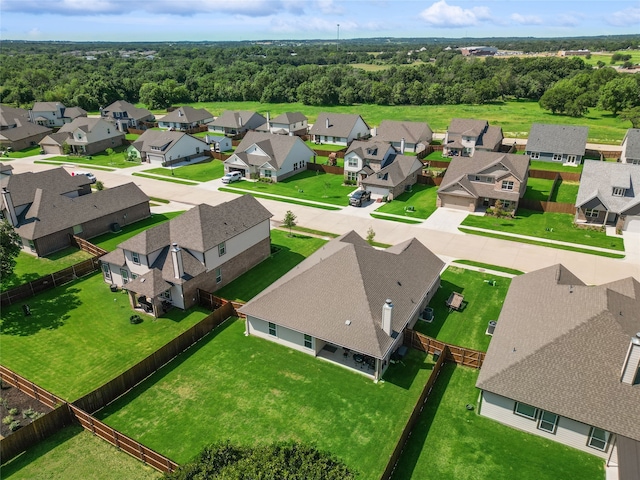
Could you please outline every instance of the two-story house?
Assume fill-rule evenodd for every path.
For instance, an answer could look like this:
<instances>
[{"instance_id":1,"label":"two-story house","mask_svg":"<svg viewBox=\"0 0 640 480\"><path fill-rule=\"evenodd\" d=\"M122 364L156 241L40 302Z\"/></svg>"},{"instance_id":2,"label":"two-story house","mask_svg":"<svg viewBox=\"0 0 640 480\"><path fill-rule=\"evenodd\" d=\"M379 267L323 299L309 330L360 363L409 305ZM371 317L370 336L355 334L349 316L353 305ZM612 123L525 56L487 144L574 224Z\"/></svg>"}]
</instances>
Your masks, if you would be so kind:
<instances>
[{"instance_id":1,"label":"two-story house","mask_svg":"<svg viewBox=\"0 0 640 480\"><path fill-rule=\"evenodd\" d=\"M640 165L640 129L636 128L632 128L627 131L622 143L622 150L620 158L620 162L629 164Z\"/></svg>"},{"instance_id":2,"label":"two-story house","mask_svg":"<svg viewBox=\"0 0 640 480\"><path fill-rule=\"evenodd\" d=\"M530 156L531 160L555 162L560 162L564 165L572 166L576 166L581 164L585 154L588 132L588 127L565 125L542 124L534 123L531 128L526 146L526 154Z\"/></svg>"},{"instance_id":3,"label":"two-story house","mask_svg":"<svg viewBox=\"0 0 640 480\"><path fill-rule=\"evenodd\" d=\"M215 206L200 204L165 223L151 228L121 243L117 249L101 258L103 276L106 283L123 287L127 290L133 307L142 309L157 317L161 315L171 306L188 309L197 303L197 289L213 292L227 284L270 256L270 219L273 215L250 195L245 195Z\"/></svg>"},{"instance_id":4,"label":"two-story house","mask_svg":"<svg viewBox=\"0 0 640 480\"><path fill-rule=\"evenodd\" d=\"M129 128L140 129L144 129L144 122L154 122L154 115L148 110L143 108L139 108L128 102L123 100L118 100L106 107L100 109L101 117L115 124L120 132L127 132Z\"/></svg>"},{"instance_id":5,"label":"two-story house","mask_svg":"<svg viewBox=\"0 0 640 480\"><path fill-rule=\"evenodd\" d=\"M108 148L114 148L122 145L126 136L121 132L111 123L99 118L94 118L78 117L71 122L63 126L55 133L49 135L42 139L39 143L45 153L61 155L65 153L64 148L65 143L70 146L71 153L90 155L103 151Z\"/></svg>"},{"instance_id":6,"label":"two-story house","mask_svg":"<svg viewBox=\"0 0 640 480\"><path fill-rule=\"evenodd\" d=\"M213 121L213 115L203 108L199 110L189 106L183 106L174 110L163 117L158 122L158 128L181 131L188 131L207 124Z\"/></svg>"},{"instance_id":7,"label":"two-story house","mask_svg":"<svg viewBox=\"0 0 640 480\"><path fill-rule=\"evenodd\" d=\"M87 117L87 112L79 107L72 107L68 108L59 102L35 102L31 110L29 110L29 119L32 123L50 128L57 128L71 122L75 119L81 117Z\"/></svg>"},{"instance_id":8,"label":"two-story house","mask_svg":"<svg viewBox=\"0 0 640 480\"><path fill-rule=\"evenodd\" d=\"M344 176L346 181L353 182L357 182L385 167L396 154L396 151L388 142L375 140L367 141L354 140L346 151L344 158Z\"/></svg>"},{"instance_id":9,"label":"two-story house","mask_svg":"<svg viewBox=\"0 0 640 480\"><path fill-rule=\"evenodd\" d=\"M230 136L241 135L250 130L255 130L266 122L265 117L253 111L235 111L227 110L222 112L219 116L208 125L208 131Z\"/></svg>"},{"instance_id":10,"label":"two-story house","mask_svg":"<svg viewBox=\"0 0 640 480\"><path fill-rule=\"evenodd\" d=\"M308 130L308 120L306 116L299 112L287 112L279 115L273 119L269 118L271 113L267 112L266 117L266 122L255 129L256 131L282 135L294 135L298 136L305 135Z\"/></svg>"},{"instance_id":11,"label":"two-story house","mask_svg":"<svg viewBox=\"0 0 640 480\"><path fill-rule=\"evenodd\" d=\"M503 137L503 133L501 127L495 126L490 126L486 120L456 118L452 119L445 136L443 143L443 155L448 156L473 156L476 151L492 152L496 152L501 148Z\"/></svg>"},{"instance_id":12,"label":"two-story house","mask_svg":"<svg viewBox=\"0 0 640 480\"><path fill-rule=\"evenodd\" d=\"M324 143L348 146L354 139L367 139L370 135L370 128L360 115L352 114L329 113L323 112L318 115L317 120L309 130L309 133L317 144Z\"/></svg>"},{"instance_id":13,"label":"two-story house","mask_svg":"<svg viewBox=\"0 0 640 480\"><path fill-rule=\"evenodd\" d=\"M402 154L409 152L417 153L425 149L430 143L433 137L433 132L427 123L423 122L408 122L388 120L383 120L379 126L374 129L374 140L381 140L389 142L396 150Z\"/></svg>"},{"instance_id":14,"label":"two-story house","mask_svg":"<svg viewBox=\"0 0 640 480\"><path fill-rule=\"evenodd\" d=\"M373 195L371 196L386 197L389 201L396 198L417 183L417 178L422 170L423 166L422 162L415 156L398 154L392 156L385 166L379 170L368 175L360 180L360 186Z\"/></svg>"},{"instance_id":15,"label":"two-story house","mask_svg":"<svg viewBox=\"0 0 640 480\"><path fill-rule=\"evenodd\" d=\"M128 155L138 158L143 162L164 166L170 166L182 162L203 159L205 151L209 150L207 143L200 139L183 132L171 131L147 130L127 148Z\"/></svg>"},{"instance_id":16,"label":"two-story house","mask_svg":"<svg viewBox=\"0 0 640 480\"><path fill-rule=\"evenodd\" d=\"M501 201L504 210L516 212L520 198L525 195L528 178L529 166L529 159L527 155L505 154L490 152L476 152L473 157L453 157L438 190L437 206L468 210L472 212L479 208L485 208L494 206L497 200Z\"/></svg>"}]
</instances>

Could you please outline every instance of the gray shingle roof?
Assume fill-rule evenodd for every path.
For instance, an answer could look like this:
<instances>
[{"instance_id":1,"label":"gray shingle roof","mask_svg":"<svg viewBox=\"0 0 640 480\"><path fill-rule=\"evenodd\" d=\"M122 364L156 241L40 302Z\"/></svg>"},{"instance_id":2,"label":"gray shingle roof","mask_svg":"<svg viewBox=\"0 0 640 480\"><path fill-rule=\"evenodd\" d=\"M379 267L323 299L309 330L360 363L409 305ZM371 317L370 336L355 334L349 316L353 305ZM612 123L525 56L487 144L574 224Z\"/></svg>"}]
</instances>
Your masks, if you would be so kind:
<instances>
[{"instance_id":1,"label":"gray shingle roof","mask_svg":"<svg viewBox=\"0 0 640 480\"><path fill-rule=\"evenodd\" d=\"M4 128L11 127L15 125L17 120L21 120L23 122L29 120L29 115L27 110L20 108L16 108L5 105L0 105L0 127Z\"/></svg>"},{"instance_id":2,"label":"gray shingle roof","mask_svg":"<svg viewBox=\"0 0 640 480\"><path fill-rule=\"evenodd\" d=\"M210 123L211 126L224 127L224 128L237 129L244 127L250 129L256 128L266 122L266 118L256 112L250 111L235 111L227 110Z\"/></svg>"},{"instance_id":3,"label":"gray shingle roof","mask_svg":"<svg viewBox=\"0 0 640 480\"><path fill-rule=\"evenodd\" d=\"M620 382L620 377L632 336L640 330L640 282L630 278L598 286L587 286L560 264L513 278L477 382L479 388L591 425L640 441L640 388Z\"/></svg>"},{"instance_id":4,"label":"gray shingle roof","mask_svg":"<svg viewBox=\"0 0 640 480\"><path fill-rule=\"evenodd\" d=\"M147 129L132 145L139 152L151 153L158 152L151 147L161 148L159 147L166 147L160 152L164 154L170 149L181 139L188 134L184 132L161 130L153 130ZM202 149L207 149L206 143L202 139L191 136L193 138L203 143Z\"/></svg>"},{"instance_id":5,"label":"gray shingle roof","mask_svg":"<svg viewBox=\"0 0 640 480\"><path fill-rule=\"evenodd\" d=\"M295 136L279 135L261 132L248 132L240 143L236 149L235 154L241 158L246 163L257 166L269 162L274 168L279 169L293 147L299 143L304 145L309 152L309 159L313 156L314 152L304 144L300 138ZM255 145L266 153L268 157L252 154L246 154L245 151Z\"/></svg>"},{"instance_id":6,"label":"gray shingle roof","mask_svg":"<svg viewBox=\"0 0 640 480\"><path fill-rule=\"evenodd\" d=\"M528 138L526 148L526 152L532 152L564 154L577 155L584 156L585 152L588 135L588 127L561 125L544 124L534 123L531 128Z\"/></svg>"},{"instance_id":7,"label":"gray shingle roof","mask_svg":"<svg viewBox=\"0 0 640 480\"><path fill-rule=\"evenodd\" d=\"M73 107L65 108L64 113L65 117L73 119L81 117L86 117L88 113L88 112L80 107L75 106L77 107Z\"/></svg>"},{"instance_id":8,"label":"gray shingle roof","mask_svg":"<svg viewBox=\"0 0 640 480\"><path fill-rule=\"evenodd\" d=\"M0 130L0 137L3 137L10 141L14 142L23 139L36 135L44 135L52 132L52 129L36 124L27 121L23 119L17 121L19 122L15 128Z\"/></svg>"},{"instance_id":9,"label":"gray shingle roof","mask_svg":"<svg viewBox=\"0 0 640 480\"><path fill-rule=\"evenodd\" d=\"M440 259L416 239L411 239L384 251L373 248L354 232L350 232L329 242L241 308L244 313L377 358L382 358L394 342L381 328L382 307L386 299L391 299L394 305L392 327L396 331L401 331L417 309L433 283L437 281L444 264Z\"/></svg>"},{"instance_id":10,"label":"gray shingle roof","mask_svg":"<svg viewBox=\"0 0 640 480\"><path fill-rule=\"evenodd\" d=\"M79 128L86 132L90 132L98 124L105 122L105 120L100 118L77 117L72 121L62 126L56 133L60 134L64 133L68 133L72 134L78 128ZM121 133L114 130L114 134L118 134Z\"/></svg>"},{"instance_id":11,"label":"gray shingle roof","mask_svg":"<svg viewBox=\"0 0 640 480\"><path fill-rule=\"evenodd\" d=\"M160 121L162 122L189 123L199 122L213 118L213 115L203 108L199 110L189 106L182 106L164 116Z\"/></svg>"},{"instance_id":12,"label":"gray shingle roof","mask_svg":"<svg viewBox=\"0 0 640 480\"><path fill-rule=\"evenodd\" d=\"M575 206L580 207L597 198L602 205L610 211L620 214L640 201L640 169L637 165L587 160L584 164L580 180L580 184ZM624 196L613 196L613 187L620 187L628 189Z\"/></svg>"},{"instance_id":13,"label":"gray shingle roof","mask_svg":"<svg viewBox=\"0 0 640 480\"><path fill-rule=\"evenodd\" d=\"M376 137L391 142L400 142L403 137L405 142L413 144L424 143L428 143L432 140L433 132L427 123L421 122L407 122L388 120L383 120L378 128Z\"/></svg>"},{"instance_id":14,"label":"gray shingle roof","mask_svg":"<svg viewBox=\"0 0 640 480\"><path fill-rule=\"evenodd\" d=\"M10 193L13 204L17 207L30 203L34 201L35 193L38 188L45 189L54 194L61 195L66 194L80 190L82 187L91 184L90 180L85 176L72 176L60 167L38 172L26 172L5 177L2 180L1 186L6 188Z\"/></svg>"},{"instance_id":15,"label":"gray shingle roof","mask_svg":"<svg viewBox=\"0 0 640 480\"><path fill-rule=\"evenodd\" d=\"M119 112L121 113L126 112L128 118L132 118L136 120L139 120L153 117L153 114L148 110L144 108L139 108L132 104L126 101L122 100L118 100L107 106L102 111L107 114L111 117L111 112Z\"/></svg>"},{"instance_id":16,"label":"gray shingle roof","mask_svg":"<svg viewBox=\"0 0 640 480\"><path fill-rule=\"evenodd\" d=\"M477 137L476 146L492 150L502 142L503 136L501 127L495 126L489 126L488 122L484 120L461 118L454 118L451 121L447 131L448 135L448 146L460 148L462 147L461 141L463 136L470 136Z\"/></svg>"},{"instance_id":17,"label":"gray shingle roof","mask_svg":"<svg viewBox=\"0 0 640 480\"><path fill-rule=\"evenodd\" d=\"M627 159L640 159L640 129L632 129L627 130L623 143L625 146L625 155Z\"/></svg>"},{"instance_id":18,"label":"gray shingle roof","mask_svg":"<svg viewBox=\"0 0 640 480\"><path fill-rule=\"evenodd\" d=\"M270 120L272 123L285 124L289 125L307 120L306 116L300 112L285 112Z\"/></svg>"},{"instance_id":19,"label":"gray shingle roof","mask_svg":"<svg viewBox=\"0 0 640 480\"><path fill-rule=\"evenodd\" d=\"M394 188L405 180L413 173L422 169L422 163L414 156L410 156L394 155L393 161L381 169L377 172L370 175L361 181L362 185L379 186Z\"/></svg>"},{"instance_id":20,"label":"gray shingle roof","mask_svg":"<svg viewBox=\"0 0 640 480\"><path fill-rule=\"evenodd\" d=\"M132 280L126 284L126 288L138 294L153 298L170 289L171 285L164 279L161 271L157 269L151 269L150 271Z\"/></svg>"},{"instance_id":21,"label":"gray shingle roof","mask_svg":"<svg viewBox=\"0 0 640 480\"><path fill-rule=\"evenodd\" d=\"M379 163L384 159L385 155L390 149L394 152L396 151L387 143L385 141L375 140L364 141L360 140L354 140L346 151L345 155L354 152L359 157L364 160Z\"/></svg>"},{"instance_id":22,"label":"gray shingle roof","mask_svg":"<svg viewBox=\"0 0 640 480\"><path fill-rule=\"evenodd\" d=\"M317 120L310 129L309 133L313 135L325 135L341 137L348 137L359 119L362 119L368 130L370 128L358 114L344 114L323 112L318 115ZM329 119L329 128L326 127L326 120Z\"/></svg>"}]
</instances>

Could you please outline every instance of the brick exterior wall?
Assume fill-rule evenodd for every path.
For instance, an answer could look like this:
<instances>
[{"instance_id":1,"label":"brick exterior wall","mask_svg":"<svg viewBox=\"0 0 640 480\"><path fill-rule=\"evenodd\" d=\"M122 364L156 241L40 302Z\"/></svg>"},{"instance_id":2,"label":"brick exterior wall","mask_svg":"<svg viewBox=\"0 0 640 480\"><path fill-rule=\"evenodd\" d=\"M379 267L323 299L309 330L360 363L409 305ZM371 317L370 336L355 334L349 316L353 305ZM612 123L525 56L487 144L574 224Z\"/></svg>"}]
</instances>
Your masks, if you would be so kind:
<instances>
[{"instance_id":1,"label":"brick exterior wall","mask_svg":"<svg viewBox=\"0 0 640 480\"><path fill-rule=\"evenodd\" d=\"M37 146L38 144L48 133L42 133L34 135L25 138L13 141L4 141L0 142L4 145L9 146L15 151L22 150L32 146Z\"/></svg>"},{"instance_id":2,"label":"brick exterior wall","mask_svg":"<svg viewBox=\"0 0 640 480\"><path fill-rule=\"evenodd\" d=\"M116 137L100 141L90 144L86 145L86 154L90 155L101 152L109 148L115 148L122 145L125 137L123 133L121 136ZM80 148L78 145L76 148Z\"/></svg>"}]
</instances>

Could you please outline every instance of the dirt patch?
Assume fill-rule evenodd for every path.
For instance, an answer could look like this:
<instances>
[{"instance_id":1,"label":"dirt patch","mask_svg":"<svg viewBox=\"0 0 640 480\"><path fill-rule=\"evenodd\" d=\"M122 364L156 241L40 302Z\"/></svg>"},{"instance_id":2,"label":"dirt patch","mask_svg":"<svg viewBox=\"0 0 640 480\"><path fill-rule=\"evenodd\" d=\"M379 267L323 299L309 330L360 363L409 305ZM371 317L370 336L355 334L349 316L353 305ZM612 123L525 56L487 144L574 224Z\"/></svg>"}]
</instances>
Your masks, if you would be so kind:
<instances>
[{"instance_id":1,"label":"dirt patch","mask_svg":"<svg viewBox=\"0 0 640 480\"><path fill-rule=\"evenodd\" d=\"M12 417L12 422L19 422L19 424L14 424L20 428L32 423L34 419L52 411L52 409L44 405L35 399L24 393L16 388L3 383L0 392L0 417L2 420L0 434L2 438L9 436L12 432L11 427L11 422L5 418Z\"/></svg>"}]
</instances>

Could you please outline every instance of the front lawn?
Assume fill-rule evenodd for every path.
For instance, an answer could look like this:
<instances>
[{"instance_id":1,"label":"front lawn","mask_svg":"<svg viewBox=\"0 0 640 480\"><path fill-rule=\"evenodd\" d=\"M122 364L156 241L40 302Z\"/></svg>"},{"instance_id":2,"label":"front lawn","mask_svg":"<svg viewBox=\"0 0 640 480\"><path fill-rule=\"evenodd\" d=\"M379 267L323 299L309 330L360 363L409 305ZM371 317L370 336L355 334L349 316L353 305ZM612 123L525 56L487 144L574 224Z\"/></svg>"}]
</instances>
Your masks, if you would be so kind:
<instances>
[{"instance_id":1,"label":"front lawn","mask_svg":"<svg viewBox=\"0 0 640 480\"><path fill-rule=\"evenodd\" d=\"M390 202L386 203L376 210L376 212L401 215L411 218L427 219L436 209L437 187L433 186L414 184L411 192L405 192Z\"/></svg>"},{"instance_id":2,"label":"front lawn","mask_svg":"<svg viewBox=\"0 0 640 480\"><path fill-rule=\"evenodd\" d=\"M163 474L113 446L75 424L66 427L48 438L39 442L19 456L2 465L2 477L8 479L73 479L111 480L115 478L143 480L160 479Z\"/></svg>"},{"instance_id":3,"label":"front lawn","mask_svg":"<svg viewBox=\"0 0 640 480\"><path fill-rule=\"evenodd\" d=\"M527 182L526 191L523 198L528 199L542 201L548 201L554 182L553 180L542 179L538 178L529 178Z\"/></svg>"},{"instance_id":4,"label":"front lawn","mask_svg":"<svg viewBox=\"0 0 640 480\"><path fill-rule=\"evenodd\" d=\"M205 317L209 312L200 308L193 308L187 312L174 308L165 317L155 320L151 316L143 315L144 323L134 325L128 319L133 312L130 306L128 295L121 292L112 293L99 272L50 290L28 300L32 315L25 318L22 308L22 303L3 308L0 323L1 363L19 374L68 401L73 401L107 382L146 357Z\"/></svg>"},{"instance_id":5,"label":"front lawn","mask_svg":"<svg viewBox=\"0 0 640 480\"><path fill-rule=\"evenodd\" d=\"M137 222L126 225L120 225L121 231L117 233L109 232L89 240L95 245L107 251L112 251L116 249L118 245L127 239L151 227L165 222L183 213L183 211L171 212L161 214L152 214L149 218L141 220Z\"/></svg>"},{"instance_id":6,"label":"front lawn","mask_svg":"<svg viewBox=\"0 0 640 480\"><path fill-rule=\"evenodd\" d=\"M242 181L230 184L225 188L257 193L265 193L285 196L297 199L313 201L342 206L347 206L349 201L348 195L357 187L343 185L344 177L340 175L334 175L316 171L307 170L276 183L268 183L257 181Z\"/></svg>"},{"instance_id":7,"label":"front lawn","mask_svg":"<svg viewBox=\"0 0 640 480\"><path fill-rule=\"evenodd\" d=\"M72 246L45 257L39 257L23 252L19 253L14 271L11 275L2 277L0 284L1 290L6 290L69 267L92 257L92 255Z\"/></svg>"},{"instance_id":8,"label":"front lawn","mask_svg":"<svg viewBox=\"0 0 640 480\"><path fill-rule=\"evenodd\" d=\"M222 161L214 159L209 160L189 165L171 168L169 167L162 167L144 170L143 173L159 175L178 178L200 182L204 182L220 178L224 175L224 165Z\"/></svg>"},{"instance_id":9,"label":"front lawn","mask_svg":"<svg viewBox=\"0 0 640 480\"><path fill-rule=\"evenodd\" d=\"M411 349L401 364L390 366L384 381L377 384L367 377L309 355L257 337L244 335L245 326L242 320L229 320L210 335L127 394L97 414L108 424L179 463L192 459L207 444L228 439L234 443L251 445L291 440L314 444L317 448L331 452L360 474L361 479L379 479L404 425L433 367L423 352Z\"/></svg>"},{"instance_id":10,"label":"front lawn","mask_svg":"<svg viewBox=\"0 0 640 480\"><path fill-rule=\"evenodd\" d=\"M624 251L624 246L621 238L607 236L605 232L595 228L577 228L573 223L574 216L570 214L554 213L546 213L523 209L519 209L515 218L500 218L489 216L479 216L469 215L460 225L525 235L539 238L543 240L555 240L616 250Z\"/></svg>"},{"instance_id":11,"label":"front lawn","mask_svg":"<svg viewBox=\"0 0 640 480\"><path fill-rule=\"evenodd\" d=\"M560 180L553 193L550 201L564 203L570 203L575 204L579 188L579 182L564 181Z\"/></svg>"},{"instance_id":12,"label":"front lawn","mask_svg":"<svg viewBox=\"0 0 640 480\"><path fill-rule=\"evenodd\" d=\"M288 232L280 230L271 230L272 249L277 249L276 253L221 289L216 291L215 295L232 301L247 302L290 270L326 243L326 240L318 238L294 233L290 238Z\"/></svg>"},{"instance_id":13,"label":"front lawn","mask_svg":"<svg viewBox=\"0 0 640 480\"><path fill-rule=\"evenodd\" d=\"M86 165L87 167L91 166L115 168L126 168L141 165L139 160L133 162L125 160L125 152L129 145L123 145L114 148L114 153L109 155L104 151L96 154L85 156L67 155L69 156L59 156L48 158L49 161L57 161L66 162L72 164L79 164Z\"/></svg>"},{"instance_id":14,"label":"front lawn","mask_svg":"<svg viewBox=\"0 0 640 480\"><path fill-rule=\"evenodd\" d=\"M449 266L441 276L441 286L429 304L434 310L434 319L432 323L427 323L421 320L416 323L415 330L446 343L481 351L487 350L491 337L485 334L489 321L498 319L505 298L511 281L509 278L496 276L458 267ZM460 311L450 311L445 302L453 291L463 294L464 298L464 308Z\"/></svg>"},{"instance_id":15,"label":"front lawn","mask_svg":"<svg viewBox=\"0 0 640 480\"><path fill-rule=\"evenodd\" d=\"M5 152L3 156L10 158L23 158L38 155L40 154L41 148L38 144L34 146L28 147L19 151Z\"/></svg>"},{"instance_id":16,"label":"front lawn","mask_svg":"<svg viewBox=\"0 0 640 480\"><path fill-rule=\"evenodd\" d=\"M594 456L541 437L518 430L481 416L477 412L479 391L475 386L479 370L447 363L443 368L399 461L393 478L397 480L449 479L464 480L553 480L564 479L597 480L604 479L604 461ZM477 406L474 410L466 410L466 404Z\"/></svg>"}]
</instances>

